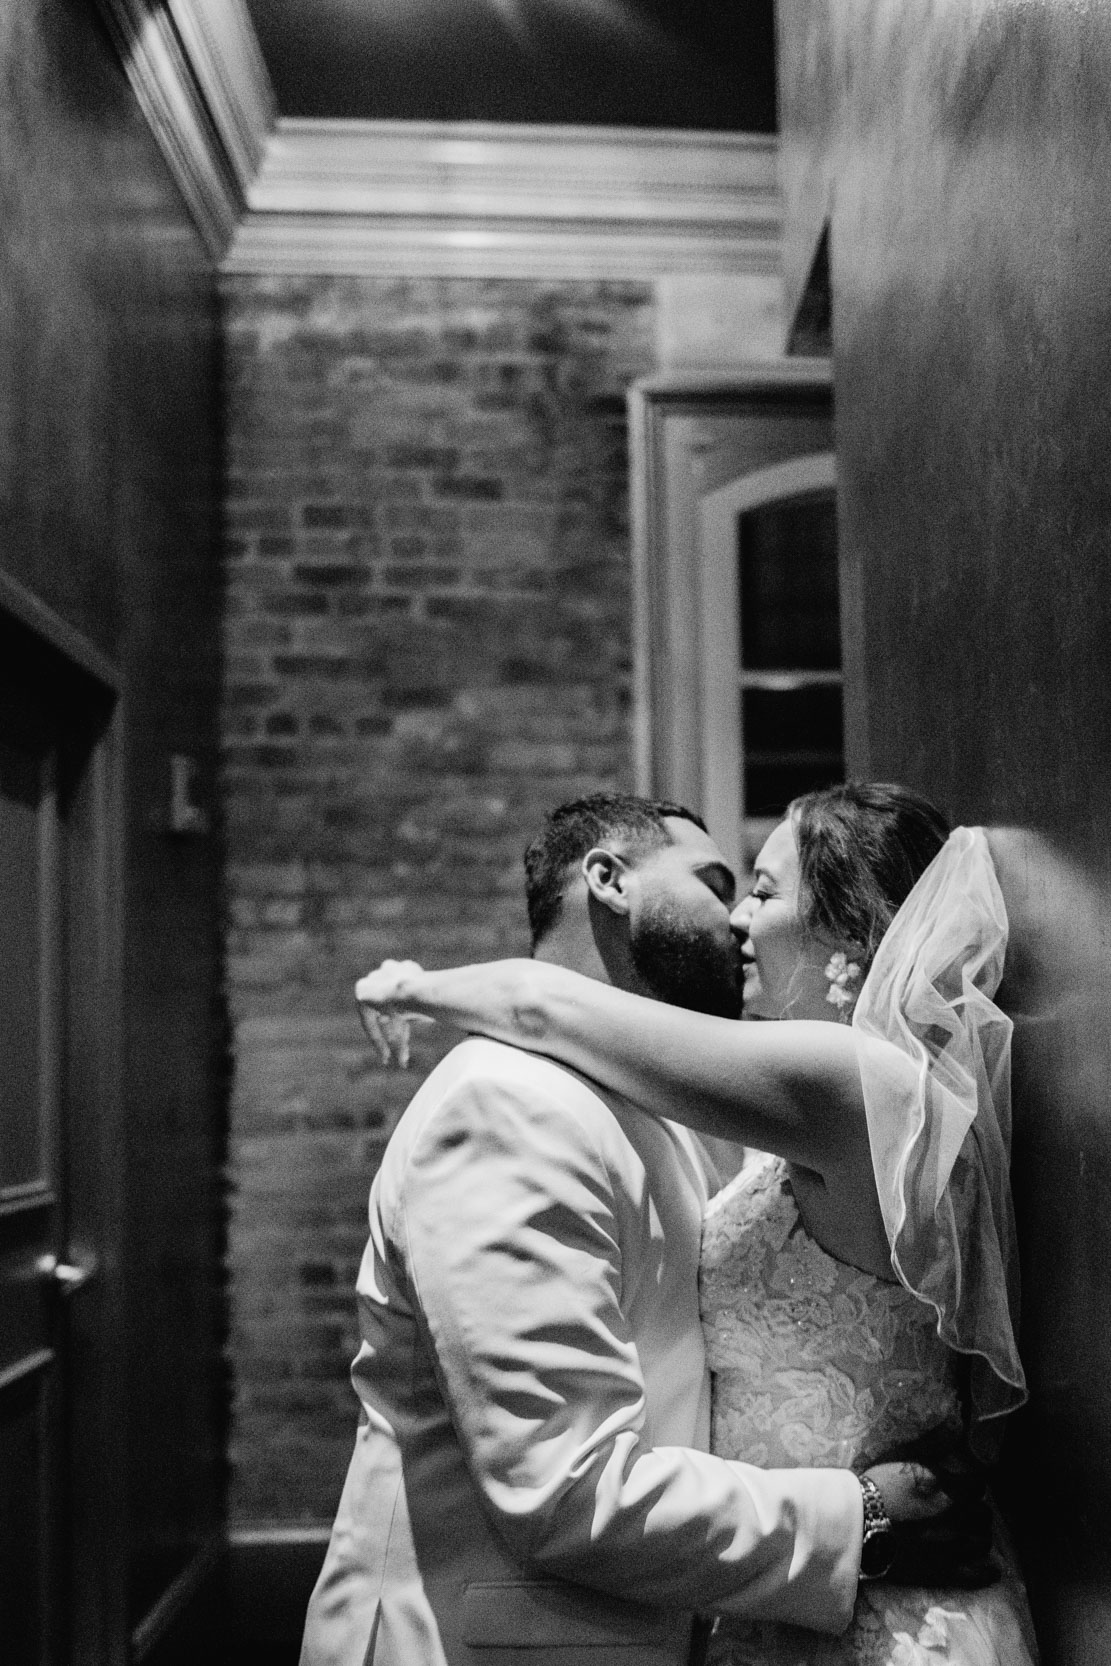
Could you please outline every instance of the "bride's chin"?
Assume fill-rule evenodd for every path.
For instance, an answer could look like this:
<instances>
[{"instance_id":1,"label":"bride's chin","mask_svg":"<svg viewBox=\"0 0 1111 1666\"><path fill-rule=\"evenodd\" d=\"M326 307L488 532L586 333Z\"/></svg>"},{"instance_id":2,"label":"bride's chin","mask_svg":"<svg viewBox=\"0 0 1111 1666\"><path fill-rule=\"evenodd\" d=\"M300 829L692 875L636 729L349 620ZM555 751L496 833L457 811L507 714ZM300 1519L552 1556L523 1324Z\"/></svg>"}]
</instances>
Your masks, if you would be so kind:
<instances>
[{"instance_id":1,"label":"bride's chin","mask_svg":"<svg viewBox=\"0 0 1111 1666\"><path fill-rule=\"evenodd\" d=\"M742 993L742 1009L741 1016L743 1020L762 1020L770 1016L763 1008L759 993L754 990L750 991L746 989Z\"/></svg>"},{"instance_id":2,"label":"bride's chin","mask_svg":"<svg viewBox=\"0 0 1111 1666\"><path fill-rule=\"evenodd\" d=\"M746 980L746 985L742 994L742 1019L756 1021L776 1021L784 1016L782 1009L769 1000L755 976Z\"/></svg>"}]
</instances>

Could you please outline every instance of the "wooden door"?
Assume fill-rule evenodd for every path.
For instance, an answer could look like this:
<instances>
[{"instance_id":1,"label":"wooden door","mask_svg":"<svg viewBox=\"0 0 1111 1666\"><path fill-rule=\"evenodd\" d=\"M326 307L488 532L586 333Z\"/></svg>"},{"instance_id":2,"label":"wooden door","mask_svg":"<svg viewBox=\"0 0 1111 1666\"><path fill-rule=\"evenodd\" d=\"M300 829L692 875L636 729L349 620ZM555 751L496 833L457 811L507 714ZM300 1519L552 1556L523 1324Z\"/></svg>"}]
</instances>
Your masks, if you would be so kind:
<instances>
[{"instance_id":1,"label":"wooden door","mask_svg":"<svg viewBox=\"0 0 1111 1666\"><path fill-rule=\"evenodd\" d=\"M78 1634L101 1605L94 1591L103 1559L88 1526L87 1500L95 1469L107 1456L94 1446L96 1420L74 1441L74 1415L89 1415L104 1343L82 1328L81 1307L96 1302L102 1245L95 1242L97 1163L73 1160L91 1157L97 1138L98 1098L71 1091L94 1006L102 1018L111 972L104 929L107 871L103 866L105 746L112 694L101 679L10 615L0 613L0 1653L6 1666L55 1666L97 1653L98 1637ZM96 1043L85 1063L103 1088ZM79 1345L82 1382L73 1370Z\"/></svg>"}]
</instances>

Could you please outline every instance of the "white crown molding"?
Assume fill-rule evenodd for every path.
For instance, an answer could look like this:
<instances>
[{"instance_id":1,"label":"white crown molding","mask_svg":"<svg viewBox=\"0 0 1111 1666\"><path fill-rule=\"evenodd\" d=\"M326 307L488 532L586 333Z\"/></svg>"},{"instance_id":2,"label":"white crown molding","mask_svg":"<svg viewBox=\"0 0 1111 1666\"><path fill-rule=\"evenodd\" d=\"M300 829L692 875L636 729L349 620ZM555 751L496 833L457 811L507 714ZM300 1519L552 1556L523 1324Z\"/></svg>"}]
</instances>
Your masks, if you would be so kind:
<instances>
[{"instance_id":1,"label":"white crown molding","mask_svg":"<svg viewBox=\"0 0 1111 1666\"><path fill-rule=\"evenodd\" d=\"M262 159L266 135L274 120L274 99L242 0L169 0L165 9L153 0L98 0L99 8L117 48L134 93L211 256L218 262L226 252L245 206L248 187Z\"/></svg>"},{"instance_id":2,"label":"white crown molding","mask_svg":"<svg viewBox=\"0 0 1111 1666\"><path fill-rule=\"evenodd\" d=\"M222 263L225 273L358 275L575 277L649 280L670 273L767 273L779 271L781 225L775 140L755 136L608 129L424 123L278 120L260 170L247 192L248 210Z\"/></svg>"},{"instance_id":3,"label":"white crown molding","mask_svg":"<svg viewBox=\"0 0 1111 1666\"><path fill-rule=\"evenodd\" d=\"M248 201L252 212L445 215L457 217L544 215L571 219L653 217L730 221L743 212L767 213L769 191L777 193L777 148L775 140L756 136L612 128L474 123L296 120L278 121Z\"/></svg>"},{"instance_id":4,"label":"white crown molding","mask_svg":"<svg viewBox=\"0 0 1111 1666\"><path fill-rule=\"evenodd\" d=\"M760 136L542 126L276 119L274 95L243 0L98 0L141 106L213 258L227 273L399 276L471 276L651 279L672 275L771 275L779 270L781 235L776 142Z\"/></svg>"},{"instance_id":5,"label":"white crown molding","mask_svg":"<svg viewBox=\"0 0 1111 1666\"><path fill-rule=\"evenodd\" d=\"M165 0L229 160L245 198L262 164L267 144L277 120L276 101L256 35L243 0Z\"/></svg>"},{"instance_id":6,"label":"white crown molding","mask_svg":"<svg viewBox=\"0 0 1111 1666\"><path fill-rule=\"evenodd\" d=\"M759 240L696 233L683 227L638 229L627 225L595 223L587 229L541 220L498 226L407 219L390 223L363 217L325 217L300 214L261 217L250 213L238 228L221 268L226 275L523 278L651 281L676 274L778 274L780 258L779 236L769 235Z\"/></svg>"}]
</instances>

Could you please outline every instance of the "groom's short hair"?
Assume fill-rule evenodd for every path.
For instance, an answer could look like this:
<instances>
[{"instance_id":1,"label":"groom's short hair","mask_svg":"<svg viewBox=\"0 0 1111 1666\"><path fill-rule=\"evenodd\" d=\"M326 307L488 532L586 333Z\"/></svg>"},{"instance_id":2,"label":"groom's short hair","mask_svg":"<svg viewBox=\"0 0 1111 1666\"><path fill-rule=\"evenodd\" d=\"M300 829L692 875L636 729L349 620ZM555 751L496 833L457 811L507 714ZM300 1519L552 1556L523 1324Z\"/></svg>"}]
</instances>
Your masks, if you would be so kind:
<instances>
[{"instance_id":1,"label":"groom's short hair","mask_svg":"<svg viewBox=\"0 0 1111 1666\"><path fill-rule=\"evenodd\" d=\"M542 832L530 843L525 852L526 896L533 951L557 923L567 882L576 874L589 850L610 840L620 841L626 853L634 857L670 843L670 835L665 823L667 818L685 819L707 832L704 821L692 811L679 804L620 793L599 793L560 805L547 814Z\"/></svg>"}]
</instances>

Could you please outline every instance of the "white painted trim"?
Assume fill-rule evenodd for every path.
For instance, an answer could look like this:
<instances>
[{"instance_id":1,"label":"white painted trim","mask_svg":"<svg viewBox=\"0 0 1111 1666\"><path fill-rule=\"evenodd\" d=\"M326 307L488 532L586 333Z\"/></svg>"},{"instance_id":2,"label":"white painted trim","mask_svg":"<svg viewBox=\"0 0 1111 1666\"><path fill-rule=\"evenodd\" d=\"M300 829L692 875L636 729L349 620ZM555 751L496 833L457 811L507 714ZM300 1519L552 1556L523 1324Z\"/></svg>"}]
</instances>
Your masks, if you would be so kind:
<instances>
[{"instance_id":1,"label":"white painted trim","mask_svg":"<svg viewBox=\"0 0 1111 1666\"><path fill-rule=\"evenodd\" d=\"M701 511L705 526L715 525L763 504L836 488L836 462L834 452L822 452L802 455L745 474L710 493L702 500Z\"/></svg>"},{"instance_id":2,"label":"white painted trim","mask_svg":"<svg viewBox=\"0 0 1111 1666\"><path fill-rule=\"evenodd\" d=\"M279 119L262 55L243 0L98 0L138 100L211 255L228 273L400 276L481 276L651 280L676 274L776 275L780 264L781 223L776 140L754 135L496 124Z\"/></svg>"},{"instance_id":3,"label":"white painted trim","mask_svg":"<svg viewBox=\"0 0 1111 1666\"><path fill-rule=\"evenodd\" d=\"M396 276L480 276L643 280L678 274L777 275L780 263L781 225L776 140L754 135L475 123L328 121L276 118L274 96L243 0L98 0L136 95L211 255L228 273Z\"/></svg>"},{"instance_id":4,"label":"white painted trim","mask_svg":"<svg viewBox=\"0 0 1111 1666\"><path fill-rule=\"evenodd\" d=\"M637 379L630 389L630 395L650 409L662 409L712 399L727 401L732 397L744 398L761 389L798 386L802 388L833 388L831 361L823 358L781 356L749 363L727 366L719 370L659 371Z\"/></svg>"},{"instance_id":5,"label":"white painted trim","mask_svg":"<svg viewBox=\"0 0 1111 1666\"><path fill-rule=\"evenodd\" d=\"M172 20L163 10L148 10L148 0L98 0L99 8L118 51L133 92L210 255L218 261L230 241L239 215L241 199Z\"/></svg>"},{"instance_id":6,"label":"white painted trim","mask_svg":"<svg viewBox=\"0 0 1111 1666\"><path fill-rule=\"evenodd\" d=\"M267 145L277 120L277 103L254 29L243 0L166 0L166 7L174 21L187 58L244 198L262 165Z\"/></svg>"},{"instance_id":7,"label":"white painted trim","mask_svg":"<svg viewBox=\"0 0 1111 1666\"><path fill-rule=\"evenodd\" d=\"M470 124L279 120L248 196L248 212L223 263L226 273L314 273L350 275L449 275L640 279L682 272L777 273L781 230L775 141L758 136Z\"/></svg>"},{"instance_id":8,"label":"white painted trim","mask_svg":"<svg viewBox=\"0 0 1111 1666\"><path fill-rule=\"evenodd\" d=\"M535 279L652 281L655 277L680 273L775 273L778 269L778 239L740 245L736 240L697 235L688 230L642 231L623 225L566 228L548 220L499 225L464 222L327 218L302 214L265 217L249 214L240 226L221 267L226 274L394 277L488 277Z\"/></svg>"},{"instance_id":9,"label":"white painted trim","mask_svg":"<svg viewBox=\"0 0 1111 1666\"><path fill-rule=\"evenodd\" d=\"M708 370L657 373L637 380L628 391L634 628L634 752L637 789L644 793L704 805L702 710L706 699L697 570L700 558L699 502L723 486L755 472L743 428L761 408L773 416L799 393L799 416L806 411L829 425L829 408L820 409L833 383L829 361L783 357ZM826 432L815 432L812 445L825 446Z\"/></svg>"},{"instance_id":10,"label":"white painted trim","mask_svg":"<svg viewBox=\"0 0 1111 1666\"><path fill-rule=\"evenodd\" d=\"M654 567L660 543L656 521L663 492L651 403L637 382L626 393L628 438L630 543L633 647L631 730L635 791L645 797L657 796L655 777L654 645L656 581Z\"/></svg>"},{"instance_id":11,"label":"white painted trim","mask_svg":"<svg viewBox=\"0 0 1111 1666\"><path fill-rule=\"evenodd\" d=\"M699 532L696 568L700 619L701 721L700 735L703 815L738 874L749 867L741 838L744 821L744 754L739 691L740 604L737 559L737 519L744 511L772 502L836 489L836 460L832 451L799 456L744 474L703 497L698 504ZM736 691L733 698L723 697L722 688Z\"/></svg>"},{"instance_id":12,"label":"white painted trim","mask_svg":"<svg viewBox=\"0 0 1111 1666\"><path fill-rule=\"evenodd\" d=\"M570 220L642 218L733 224L740 218L778 219L777 146L774 139L755 136L627 129L428 122L344 121L280 119L273 133L263 168L249 195L254 212L422 215L462 218L543 216Z\"/></svg>"}]
</instances>

